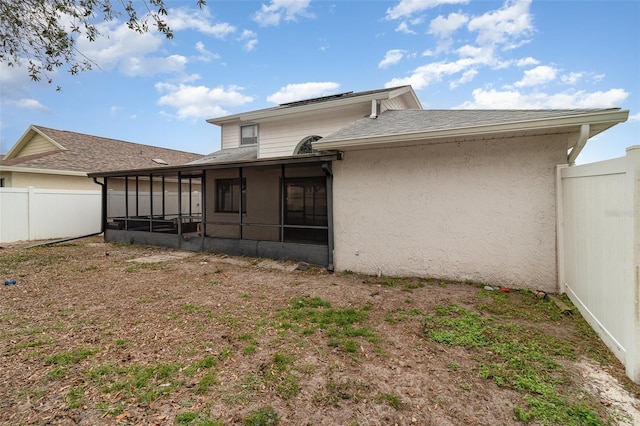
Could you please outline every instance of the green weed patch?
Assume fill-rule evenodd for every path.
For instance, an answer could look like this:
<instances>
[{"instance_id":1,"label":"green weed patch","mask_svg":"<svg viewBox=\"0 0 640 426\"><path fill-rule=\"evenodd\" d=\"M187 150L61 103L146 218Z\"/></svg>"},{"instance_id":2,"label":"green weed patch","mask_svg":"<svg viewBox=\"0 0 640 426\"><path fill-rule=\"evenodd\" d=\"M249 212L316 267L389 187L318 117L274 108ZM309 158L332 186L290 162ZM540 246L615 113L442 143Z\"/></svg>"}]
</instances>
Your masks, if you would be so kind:
<instances>
[{"instance_id":1,"label":"green weed patch","mask_svg":"<svg viewBox=\"0 0 640 426\"><path fill-rule=\"evenodd\" d=\"M475 351L480 376L494 381L497 386L510 388L523 393L527 407L515 407L515 416L518 420L546 425L600 425L600 419L595 411L576 399L574 395L562 394L558 389L566 389L558 385L563 384L564 378L560 358L574 358L574 349L569 343L560 341L536 329L519 326L497 316L487 318L456 305L436 306L435 313L423 316L423 333L434 341L443 345L464 347ZM507 319L524 315L524 308L518 305L511 311L503 301L507 296L499 295L497 307L491 304L483 304L483 309L491 309L495 315L500 310ZM547 306L542 306L537 315L546 316Z\"/></svg>"},{"instance_id":2,"label":"green weed patch","mask_svg":"<svg viewBox=\"0 0 640 426\"><path fill-rule=\"evenodd\" d=\"M313 334L318 330L322 330L328 338L328 346L339 347L348 353L356 354L359 346L353 339L358 338L364 338L373 343L378 341L371 327L363 325L367 317L367 313L371 308L369 304L361 308L334 309L329 302L317 297L312 298L297 298L292 300L289 307L283 309L278 312L279 323L280 329L290 329L306 336Z\"/></svg>"}]
</instances>

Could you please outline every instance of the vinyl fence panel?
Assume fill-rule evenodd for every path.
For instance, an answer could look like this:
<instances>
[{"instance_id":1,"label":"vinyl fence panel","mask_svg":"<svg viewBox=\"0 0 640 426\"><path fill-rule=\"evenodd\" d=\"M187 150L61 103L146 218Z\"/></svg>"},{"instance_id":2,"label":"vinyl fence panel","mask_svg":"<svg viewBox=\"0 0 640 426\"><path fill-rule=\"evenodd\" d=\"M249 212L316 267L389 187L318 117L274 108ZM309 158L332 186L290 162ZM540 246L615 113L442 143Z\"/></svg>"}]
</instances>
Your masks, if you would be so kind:
<instances>
[{"instance_id":1,"label":"vinyl fence panel","mask_svg":"<svg viewBox=\"0 0 640 426\"><path fill-rule=\"evenodd\" d=\"M26 188L0 188L0 243L28 240L39 240L80 236L100 232L101 228L101 191L77 190L37 189L33 187Z\"/></svg>"},{"instance_id":2,"label":"vinyl fence panel","mask_svg":"<svg viewBox=\"0 0 640 426\"><path fill-rule=\"evenodd\" d=\"M640 146L629 147L625 157L579 166L563 167L558 170L559 220L558 228L559 278L561 290L567 294L606 344L625 366L628 376L640 384L640 187Z\"/></svg>"}]
</instances>

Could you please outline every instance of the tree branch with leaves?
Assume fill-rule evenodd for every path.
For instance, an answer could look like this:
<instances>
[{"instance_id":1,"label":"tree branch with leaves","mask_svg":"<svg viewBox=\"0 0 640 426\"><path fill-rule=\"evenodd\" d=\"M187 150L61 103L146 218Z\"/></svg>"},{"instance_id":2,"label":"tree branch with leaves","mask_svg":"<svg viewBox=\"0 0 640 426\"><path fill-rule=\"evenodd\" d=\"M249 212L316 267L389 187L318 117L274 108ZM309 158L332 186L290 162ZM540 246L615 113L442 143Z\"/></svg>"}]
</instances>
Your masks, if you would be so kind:
<instances>
[{"instance_id":1,"label":"tree branch with leaves","mask_svg":"<svg viewBox=\"0 0 640 426\"><path fill-rule=\"evenodd\" d=\"M173 38L173 34L166 22L167 13L164 0L146 0L140 1L124 0L0 0L0 61L11 67L26 66L31 79L38 82L44 77L50 84L53 80L52 74L61 67L68 66L68 71L73 74L91 69L96 64L76 48L77 37L85 37L92 43L102 36L97 28L99 23L124 19L129 29L138 33L148 33L152 27L167 38ZM195 0L200 9L206 4L206 0Z\"/></svg>"}]
</instances>

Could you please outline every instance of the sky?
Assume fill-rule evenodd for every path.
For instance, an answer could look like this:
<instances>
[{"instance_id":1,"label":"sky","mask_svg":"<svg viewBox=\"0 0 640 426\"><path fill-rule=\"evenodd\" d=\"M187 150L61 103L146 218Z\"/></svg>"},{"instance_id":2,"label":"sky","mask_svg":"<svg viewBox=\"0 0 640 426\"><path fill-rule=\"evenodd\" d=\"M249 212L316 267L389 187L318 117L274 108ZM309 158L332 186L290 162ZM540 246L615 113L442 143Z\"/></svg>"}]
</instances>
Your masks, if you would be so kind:
<instances>
[{"instance_id":1,"label":"sky","mask_svg":"<svg viewBox=\"0 0 640 426\"><path fill-rule=\"evenodd\" d=\"M93 70L71 75L63 68L52 74L53 84L31 81L25 69L8 67L0 62L0 153L7 153L31 124L204 154L220 149L220 128L205 121L212 118L270 107L286 102L352 91L356 92L411 84L424 109L472 109L621 108L629 111L629 120L589 140L577 162L585 163L623 156L627 147L640 144L640 0L587 1L515 0L400 0L392 1L302 0L230 1L208 0L206 8L198 9L195 0L165 0L173 40L153 32L141 35L128 30L122 20L98 23L103 37L92 43L81 37L77 43L78 51L96 63ZM133 2L141 10L143 2Z\"/></svg>"}]
</instances>

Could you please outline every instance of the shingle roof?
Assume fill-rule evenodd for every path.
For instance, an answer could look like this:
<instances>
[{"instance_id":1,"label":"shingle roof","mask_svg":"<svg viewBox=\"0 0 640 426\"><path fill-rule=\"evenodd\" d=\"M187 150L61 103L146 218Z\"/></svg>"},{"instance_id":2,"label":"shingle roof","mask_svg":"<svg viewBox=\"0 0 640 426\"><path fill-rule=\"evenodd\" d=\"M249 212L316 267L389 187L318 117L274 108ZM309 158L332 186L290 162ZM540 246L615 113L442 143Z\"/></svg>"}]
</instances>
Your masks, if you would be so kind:
<instances>
[{"instance_id":1,"label":"shingle roof","mask_svg":"<svg viewBox=\"0 0 640 426\"><path fill-rule=\"evenodd\" d=\"M387 110L380 114L376 119L362 118L340 129L317 142L316 145L321 146L324 142L370 137L384 136L466 128L488 125L495 125L575 116L584 114L608 111L618 111L619 107L610 109L576 109L554 110Z\"/></svg>"},{"instance_id":2,"label":"shingle roof","mask_svg":"<svg viewBox=\"0 0 640 426\"><path fill-rule=\"evenodd\" d=\"M0 160L0 166L14 166L27 168L91 172L182 165L202 157L202 155L193 153L146 145L90 135L48 128L40 126L31 126L65 148L65 150L55 150L38 154L13 158L8 160ZM157 163L153 159L165 161L166 164Z\"/></svg>"},{"instance_id":3,"label":"shingle roof","mask_svg":"<svg viewBox=\"0 0 640 426\"><path fill-rule=\"evenodd\" d=\"M355 101L359 99L372 96L375 97L384 97L383 94L388 94L397 91L409 91L413 94L416 105L420 107L419 102L411 86L406 85L402 86L357 92L346 92L333 95L301 100L281 104L277 106L273 107L224 116L216 118L208 119L207 122L220 125L222 123L237 119L247 119L254 120L258 116L265 116L284 115L300 111L299 107L305 108L319 106L329 108L336 106L334 102Z\"/></svg>"},{"instance_id":4,"label":"shingle roof","mask_svg":"<svg viewBox=\"0 0 640 426\"><path fill-rule=\"evenodd\" d=\"M224 149L214 152L194 161L193 161L188 164L203 164L250 160L257 159L257 146L250 146Z\"/></svg>"}]
</instances>

